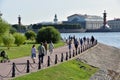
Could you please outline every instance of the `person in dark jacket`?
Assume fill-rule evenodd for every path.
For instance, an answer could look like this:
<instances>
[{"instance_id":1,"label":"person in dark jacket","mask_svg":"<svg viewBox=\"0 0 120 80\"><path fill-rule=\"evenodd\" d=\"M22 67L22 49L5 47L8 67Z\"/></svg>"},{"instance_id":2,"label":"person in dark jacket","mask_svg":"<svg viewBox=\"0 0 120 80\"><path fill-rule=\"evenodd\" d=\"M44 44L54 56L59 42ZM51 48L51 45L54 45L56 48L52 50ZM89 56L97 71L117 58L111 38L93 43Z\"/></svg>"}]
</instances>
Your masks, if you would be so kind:
<instances>
[{"instance_id":1,"label":"person in dark jacket","mask_svg":"<svg viewBox=\"0 0 120 80\"><path fill-rule=\"evenodd\" d=\"M6 62L6 61L10 62L9 58L6 52L3 50L2 52L1 50L0 57L2 57L2 58L1 62Z\"/></svg>"},{"instance_id":2,"label":"person in dark jacket","mask_svg":"<svg viewBox=\"0 0 120 80\"><path fill-rule=\"evenodd\" d=\"M38 55L39 61L41 61L42 64L43 62L44 57L46 54L45 53L45 49L42 42L41 43L41 44L38 48Z\"/></svg>"},{"instance_id":3,"label":"person in dark jacket","mask_svg":"<svg viewBox=\"0 0 120 80\"><path fill-rule=\"evenodd\" d=\"M75 39L74 41L74 45L77 53L77 50L79 43L77 39Z\"/></svg>"}]
</instances>

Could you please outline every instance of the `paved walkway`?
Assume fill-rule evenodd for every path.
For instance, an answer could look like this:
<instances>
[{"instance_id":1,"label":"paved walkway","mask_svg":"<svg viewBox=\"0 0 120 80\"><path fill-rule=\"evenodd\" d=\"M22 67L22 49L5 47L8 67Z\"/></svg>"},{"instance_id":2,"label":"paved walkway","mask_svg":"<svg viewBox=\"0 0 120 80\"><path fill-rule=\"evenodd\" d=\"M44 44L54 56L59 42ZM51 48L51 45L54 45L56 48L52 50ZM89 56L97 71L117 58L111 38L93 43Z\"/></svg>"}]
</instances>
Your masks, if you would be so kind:
<instances>
[{"instance_id":1,"label":"paved walkway","mask_svg":"<svg viewBox=\"0 0 120 80\"><path fill-rule=\"evenodd\" d=\"M0 63L0 80L6 80L11 79L12 73L11 69L12 71L12 67L13 61L16 65L16 66L15 70L16 69L15 73L15 77L23 75L27 74L26 73L26 66L27 68L26 64L28 59L30 63L30 72L33 72L38 71L38 59L36 59L36 63L33 63L33 62L30 56L27 57L19 58L11 60L11 62L7 63ZM64 61L66 57L65 56L67 51L68 53L68 47L66 44L65 46L58 48L54 49L54 53L50 55L49 53L45 56L43 61L44 61L42 65L41 63L41 69L43 69L47 67L47 64L48 56L50 56L50 66L53 66L55 63L55 54L57 54L58 60L57 60L59 64L61 60L61 53L65 54L64 55ZM74 48L74 47L72 44L72 51ZM72 52L73 54L73 50L71 53L71 55L73 55Z\"/></svg>"},{"instance_id":2,"label":"paved walkway","mask_svg":"<svg viewBox=\"0 0 120 80\"><path fill-rule=\"evenodd\" d=\"M10 79L12 75L12 71L10 70L12 70L12 66L13 62L15 63L18 70L15 72L17 74L14 76L20 76L25 74L26 72L26 66L27 60L29 60L31 65L30 66L30 72L33 72L38 70L38 63L37 65L38 61L37 57L36 59L36 63L33 63L33 62L30 56L26 57L24 57L11 60L8 64L8 62L4 63L0 63L0 80L6 80ZM54 58L56 53L58 56L58 57L62 54L60 53L64 53L68 52L68 47L66 44L65 46L58 48L54 49L54 53L50 55L49 53L45 56L44 60L44 64L40 66L42 67L42 69L47 67L46 63L47 65L47 59L49 55L51 59L51 62L50 60L52 66L54 63ZM74 49L74 46L72 46L72 49Z\"/></svg>"}]
</instances>

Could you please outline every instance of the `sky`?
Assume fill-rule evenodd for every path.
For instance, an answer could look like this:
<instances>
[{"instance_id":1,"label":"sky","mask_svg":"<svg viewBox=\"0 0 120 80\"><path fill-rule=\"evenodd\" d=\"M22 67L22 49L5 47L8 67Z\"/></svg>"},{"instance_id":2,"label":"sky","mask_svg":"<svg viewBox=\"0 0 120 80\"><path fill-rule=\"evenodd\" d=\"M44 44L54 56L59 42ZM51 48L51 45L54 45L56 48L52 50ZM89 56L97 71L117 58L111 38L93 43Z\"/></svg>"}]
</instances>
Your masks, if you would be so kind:
<instances>
[{"instance_id":1,"label":"sky","mask_svg":"<svg viewBox=\"0 0 120 80\"><path fill-rule=\"evenodd\" d=\"M18 15L22 16L21 17L21 20L22 24L26 25L38 23L43 22L52 22L54 18L55 14L57 14L58 21L66 21L68 16L75 14L83 14L94 15L101 16L102 18L104 10L106 10L107 14L107 20L110 20L116 18L120 18L120 0L0 0L0 12L3 14L2 17L4 20L11 24L17 24L18 22Z\"/></svg>"}]
</instances>

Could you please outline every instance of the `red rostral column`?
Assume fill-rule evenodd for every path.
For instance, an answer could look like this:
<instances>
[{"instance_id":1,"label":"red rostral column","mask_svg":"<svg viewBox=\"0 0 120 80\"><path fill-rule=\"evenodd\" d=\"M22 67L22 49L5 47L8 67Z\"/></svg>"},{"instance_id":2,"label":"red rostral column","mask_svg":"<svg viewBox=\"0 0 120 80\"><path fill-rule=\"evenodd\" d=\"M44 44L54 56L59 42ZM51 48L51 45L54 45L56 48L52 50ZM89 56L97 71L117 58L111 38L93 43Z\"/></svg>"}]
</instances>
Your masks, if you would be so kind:
<instances>
[{"instance_id":1,"label":"red rostral column","mask_svg":"<svg viewBox=\"0 0 120 80\"><path fill-rule=\"evenodd\" d=\"M104 29L107 23L106 19L107 15L106 10L104 10L103 17L104 21L103 23L103 27Z\"/></svg>"}]
</instances>

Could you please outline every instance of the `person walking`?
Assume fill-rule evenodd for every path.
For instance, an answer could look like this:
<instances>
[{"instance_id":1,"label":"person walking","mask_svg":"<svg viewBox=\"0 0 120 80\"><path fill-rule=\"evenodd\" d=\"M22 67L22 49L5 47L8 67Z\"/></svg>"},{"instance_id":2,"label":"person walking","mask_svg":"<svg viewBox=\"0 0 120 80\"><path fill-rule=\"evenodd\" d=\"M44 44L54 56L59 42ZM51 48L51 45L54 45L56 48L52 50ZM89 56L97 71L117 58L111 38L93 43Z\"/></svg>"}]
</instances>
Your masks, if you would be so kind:
<instances>
[{"instance_id":1,"label":"person walking","mask_svg":"<svg viewBox=\"0 0 120 80\"><path fill-rule=\"evenodd\" d=\"M35 45L33 45L31 51L31 57L33 61L33 63L35 63L36 55L37 51Z\"/></svg>"},{"instance_id":2,"label":"person walking","mask_svg":"<svg viewBox=\"0 0 120 80\"><path fill-rule=\"evenodd\" d=\"M83 39L81 39L83 38L79 39L80 43L80 46L83 46Z\"/></svg>"},{"instance_id":3,"label":"person walking","mask_svg":"<svg viewBox=\"0 0 120 80\"><path fill-rule=\"evenodd\" d=\"M69 51L69 53L71 53L72 43L72 39L69 39L68 45Z\"/></svg>"},{"instance_id":4,"label":"person walking","mask_svg":"<svg viewBox=\"0 0 120 80\"><path fill-rule=\"evenodd\" d=\"M52 40L49 44L49 51L51 55L53 52L54 46L52 42Z\"/></svg>"},{"instance_id":5,"label":"person walking","mask_svg":"<svg viewBox=\"0 0 120 80\"><path fill-rule=\"evenodd\" d=\"M45 41L44 44L45 50L46 52L45 53L47 54L47 41Z\"/></svg>"},{"instance_id":6,"label":"person walking","mask_svg":"<svg viewBox=\"0 0 120 80\"><path fill-rule=\"evenodd\" d=\"M92 45L94 43L95 39L92 35L91 37L91 39Z\"/></svg>"},{"instance_id":7,"label":"person walking","mask_svg":"<svg viewBox=\"0 0 120 80\"><path fill-rule=\"evenodd\" d=\"M38 53L39 51L38 57L40 62L43 63L43 61L45 54L45 49L42 42L41 42L40 46L38 48Z\"/></svg>"},{"instance_id":8,"label":"person walking","mask_svg":"<svg viewBox=\"0 0 120 80\"><path fill-rule=\"evenodd\" d=\"M74 41L74 44L76 51L77 54L77 50L79 43L77 39L77 37Z\"/></svg>"}]
</instances>

